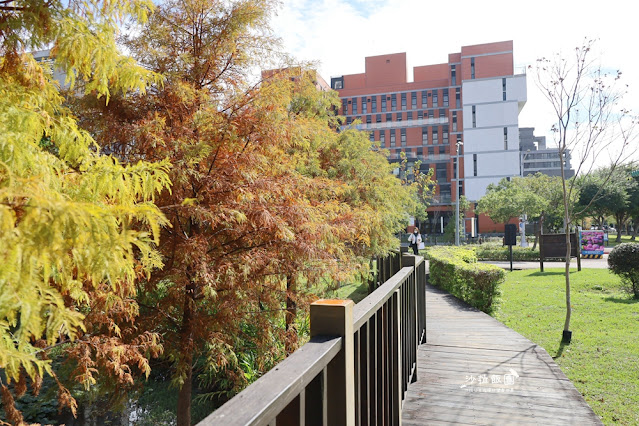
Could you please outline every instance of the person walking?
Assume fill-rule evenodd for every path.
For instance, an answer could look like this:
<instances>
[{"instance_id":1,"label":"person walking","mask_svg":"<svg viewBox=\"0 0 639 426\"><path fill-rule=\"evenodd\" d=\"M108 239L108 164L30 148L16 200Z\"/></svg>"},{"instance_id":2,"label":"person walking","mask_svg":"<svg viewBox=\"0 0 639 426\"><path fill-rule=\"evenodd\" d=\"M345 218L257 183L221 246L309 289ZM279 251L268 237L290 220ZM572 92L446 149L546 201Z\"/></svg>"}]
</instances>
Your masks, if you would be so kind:
<instances>
[{"instance_id":1,"label":"person walking","mask_svg":"<svg viewBox=\"0 0 639 426\"><path fill-rule=\"evenodd\" d=\"M419 229L417 228L416 227L411 235L410 234L408 240L410 247L412 247L413 251L415 255L418 255L418 250L419 246L422 242L421 234L419 233Z\"/></svg>"}]
</instances>

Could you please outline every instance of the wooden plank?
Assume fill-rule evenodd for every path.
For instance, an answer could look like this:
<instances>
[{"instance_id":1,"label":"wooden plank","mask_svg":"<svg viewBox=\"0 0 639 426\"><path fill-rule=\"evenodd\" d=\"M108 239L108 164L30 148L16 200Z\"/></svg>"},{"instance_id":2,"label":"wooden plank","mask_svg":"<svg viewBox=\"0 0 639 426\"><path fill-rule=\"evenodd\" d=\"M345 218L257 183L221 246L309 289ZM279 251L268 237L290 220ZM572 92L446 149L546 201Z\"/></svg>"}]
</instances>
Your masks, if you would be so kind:
<instances>
[{"instance_id":1,"label":"wooden plank","mask_svg":"<svg viewBox=\"0 0 639 426\"><path fill-rule=\"evenodd\" d=\"M427 342L419 347L418 358L418 380L409 387L403 406L402 425L461 424L601 424L599 419L573 385L544 349L487 315L472 308L443 291L427 285L426 309ZM489 381L491 376L500 376L502 383L477 382L483 374ZM513 370L517 375L512 384L503 384L503 375L511 375ZM469 379L470 375L476 378L473 384Z\"/></svg>"}]
</instances>

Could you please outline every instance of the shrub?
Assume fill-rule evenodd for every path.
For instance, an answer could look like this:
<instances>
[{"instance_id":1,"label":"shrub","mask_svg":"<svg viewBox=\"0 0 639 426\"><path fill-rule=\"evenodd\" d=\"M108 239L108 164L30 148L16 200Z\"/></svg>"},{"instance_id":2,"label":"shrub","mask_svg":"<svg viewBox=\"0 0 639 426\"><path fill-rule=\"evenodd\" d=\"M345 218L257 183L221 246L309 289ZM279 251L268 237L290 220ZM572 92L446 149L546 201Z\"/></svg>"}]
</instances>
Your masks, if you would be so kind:
<instances>
[{"instance_id":1,"label":"shrub","mask_svg":"<svg viewBox=\"0 0 639 426\"><path fill-rule=\"evenodd\" d=\"M622 281L627 287L628 292L634 295L634 298L639 299L639 243L623 243L613 248L608 257L608 262L609 270L620 277Z\"/></svg>"},{"instance_id":2,"label":"shrub","mask_svg":"<svg viewBox=\"0 0 639 426\"><path fill-rule=\"evenodd\" d=\"M478 260L506 261L510 259L509 254L509 250L507 246L491 244L483 244L475 248ZM532 250L532 248L523 248L519 246L513 246L513 261L539 261L540 257L539 249Z\"/></svg>"},{"instance_id":3,"label":"shrub","mask_svg":"<svg viewBox=\"0 0 639 426\"><path fill-rule=\"evenodd\" d=\"M495 307L499 293L498 287L505 280L505 270L492 265L477 263L477 258L473 249L456 247L431 247L427 252L430 268L430 282L435 285L451 293L451 294L483 312L490 313Z\"/></svg>"}]
</instances>

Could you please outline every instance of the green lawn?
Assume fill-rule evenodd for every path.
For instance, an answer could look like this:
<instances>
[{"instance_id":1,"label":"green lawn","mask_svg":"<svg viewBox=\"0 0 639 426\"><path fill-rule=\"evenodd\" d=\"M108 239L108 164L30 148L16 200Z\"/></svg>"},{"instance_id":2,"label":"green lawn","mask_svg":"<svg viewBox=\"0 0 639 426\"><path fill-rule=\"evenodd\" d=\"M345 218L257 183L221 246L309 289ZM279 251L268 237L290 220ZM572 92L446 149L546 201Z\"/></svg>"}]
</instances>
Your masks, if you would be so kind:
<instances>
[{"instance_id":1,"label":"green lawn","mask_svg":"<svg viewBox=\"0 0 639 426\"><path fill-rule=\"evenodd\" d=\"M608 247L612 247L617 245L621 243L638 242L639 242L639 239L635 241L631 241L631 239L632 235L628 235L622 234L621 239L622 241L619 243L616 242L617 234L609 234L609 240L607 245Z\"/></svg>"},{"instance_id":2,"label":"green lawn","mask_svg":"<svg viewBox=\"0 0 639 426\"><path fill-rule=\"evenodd\" d=\"M561 338L565 315L565 284L562 269L550 269L543 273L533 270L508 272L506 281L502 286L502 298L500 306L493 315L505 324L546 349L600 417L605 424L639 424L639 301L630 299L620 288L619 280L607 270L586 269L571 273L572 293L572 323L573 339L571 345L561 345Z\"/></svg>"}]
</instances>

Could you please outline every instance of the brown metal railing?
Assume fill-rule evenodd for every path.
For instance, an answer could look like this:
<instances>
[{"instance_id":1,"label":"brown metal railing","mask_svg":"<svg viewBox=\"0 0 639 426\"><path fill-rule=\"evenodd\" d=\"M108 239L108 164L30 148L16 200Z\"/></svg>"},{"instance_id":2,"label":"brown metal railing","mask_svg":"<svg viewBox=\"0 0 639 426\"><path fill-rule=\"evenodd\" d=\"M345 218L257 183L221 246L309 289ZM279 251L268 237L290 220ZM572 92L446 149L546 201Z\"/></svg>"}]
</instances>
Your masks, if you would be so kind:
<instances>
[{"instance_id":1,"label":"brown metal railing","mask_svg":"<svg viewBox=\"0 0 639 426\"><path fill-rule=\"evenodd\" d=\"M309 342L201 422L199 426L222 425L396 425L400 423L403 399L409 383L416 379L418 345L426 340L425 292L426 270L423 258L404 254L401 260L405 266L367 297L355 306L352 301L336 300L322 300L311 305L311 338Z\"/></svg>"}]
</instances>

